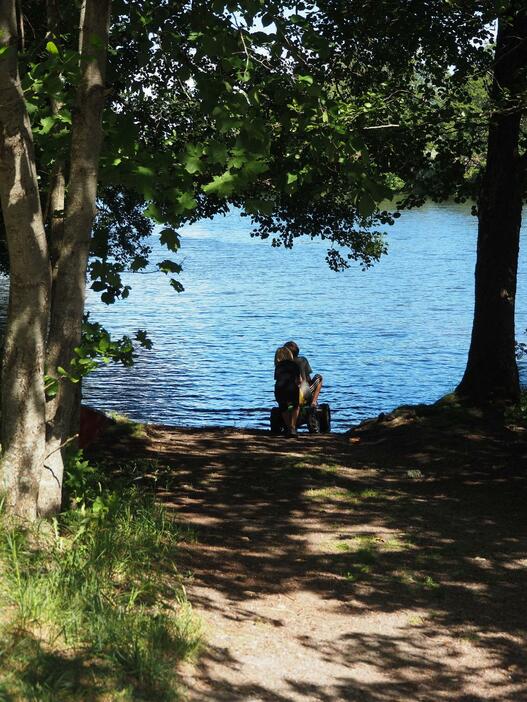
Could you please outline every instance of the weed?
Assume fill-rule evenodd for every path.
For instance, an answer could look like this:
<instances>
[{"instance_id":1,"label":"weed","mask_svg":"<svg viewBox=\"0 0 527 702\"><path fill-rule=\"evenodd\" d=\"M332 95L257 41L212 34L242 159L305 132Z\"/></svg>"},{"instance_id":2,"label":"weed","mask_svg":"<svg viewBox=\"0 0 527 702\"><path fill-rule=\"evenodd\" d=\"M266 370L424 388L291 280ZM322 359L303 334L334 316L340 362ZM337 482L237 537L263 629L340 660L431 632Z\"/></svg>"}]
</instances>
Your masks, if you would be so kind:
<instances>
[{"instance_id":1,"label":"weed","mask_svg":"<svg viewBox=\"0 0 527 702\"><path fill-rule=\"evenodd\" d=\"M440 588L440 584L436 581L430 576L425 576L420 582L421 587L422 587L427 590L435 590L439 588Z\"/></svg>"},{"instance_id":2,"label":"weed","mask_svg":"<svg viewBox=\"0 0 527 702\"><path fill-rule=\"evenodd\" d=\"M133 488L119 494L101 491L88 507L89 497L78 503L78 508L60 515L54 522L45 544L36 549L34 535L0 520L0 611L9 612L0 647L0 698L46 701L95 700L97 690L108 699L176 699L172 672L177 661L194 654L199 646L200 634L174 566L177 546L182 537L181 530L151 498L142 496ZM82 464L78 472L90 479L79 483L82 491L94 475Z\"/></svg>"},{"instance_id":3,"label":"weed","mask_svg":"<svg viewBox=\"0 0 527 702\"><path fill-rule=\"evenodd\" d=\"M346 572L344 574L345 579L351 582L356 582L371 572L371 566L367 564L357 564L353 566L353 569Z\"/></svg>"},{"instance_id":4,"label":"weed","mask_svg":"<svg viewBox=\"0 0 527 702\"><path fill-rule=\"evenodd\" d=\"M401 584L412 587L422 589L429 591L437 591L440 589L441 585L430 576L421 577L418 573L403 569L399 569L394 573L395 577Z\"/></svg>"}]
</instances>

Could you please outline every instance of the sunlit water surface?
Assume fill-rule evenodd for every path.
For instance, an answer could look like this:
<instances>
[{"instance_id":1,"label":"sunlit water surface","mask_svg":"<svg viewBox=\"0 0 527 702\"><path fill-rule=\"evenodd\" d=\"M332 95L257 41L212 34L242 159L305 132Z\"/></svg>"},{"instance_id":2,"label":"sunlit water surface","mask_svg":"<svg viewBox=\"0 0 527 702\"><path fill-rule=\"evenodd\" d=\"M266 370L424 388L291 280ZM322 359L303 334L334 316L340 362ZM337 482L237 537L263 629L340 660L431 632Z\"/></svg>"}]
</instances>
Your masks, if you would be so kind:
<instances>
[{"instance_id":1,"label":"sunlit water surface","mask_svg":"<svg viewBox=\"0 0 527 702\"><path fill-rule=\"evenodd\" d=\"M320 398L332 404L334 430L344 430L354 423L405 403L431 402L455 387L464 370L472 323L476 222L465 206L430 205L404 214L388 232L389 254L367 272L356 265L341 274L330 271L324 260L326 247L319 241L298 241L293 250L272 247L269 242L249 238L250 222L236 213L184 229L181 254L185 292L177 295L162 274L132 274L125 276L132 289L129 299L106 307L92 290L88 295L88 311L116 335L129 334L140 328L147 329L155 345L151 351L140 351L134 368L104 367L88 378L84 387L84 402L101 409L118 411L136 420L188 426L266 427L273 399L273 357L275 348L290 338L296 340L315 371L324 374L325 384ZM518 282L517 315L518 337L527 326L526 265L522 254ZM0 280L0 313L6 310L7 280ZM153 239L155 261L171 255ZM527 366L521 361L521 378L527 382Z\"/></svg>"},{"instance_id":2,"label":"sunlit water surface","mask_svg":"<svg viewBox=\"0 0 527 702\"><path fill-rule=\"evenodd\" d=\"M175 294L163 274L128 275L133 290L128 300L106 307L91 290L87 305L93 319L103 322L116 336L146 328L155 344L152 350L140 352L134 368L110 367L99 370L85 382L84 401L98 408L124 413L136 420L188 426L266 427L273 399L273 355L276 347L291 338L297 341L315 371L323 374L325 382L321 398L331 404L334 430L344 430L354 423L405 403L431 402L455 387L463 372L469 343L473 308L473 274L475 258L476 222L465 206L430 205L404 214L388 232L389 254L367 272L356 265L341 274L330 271L324 260L326 247L319 241L299 241L291 251L272 247L269 242L249 238L250 222L236 213L184 229L180 257L185 268L181 278L186 292ZM518 329L527 328L527 295L524 288L525 266L521 263L517 309ZM154 261L169 257L166 250L154 242Z\"/></svg>"}]
</instances>

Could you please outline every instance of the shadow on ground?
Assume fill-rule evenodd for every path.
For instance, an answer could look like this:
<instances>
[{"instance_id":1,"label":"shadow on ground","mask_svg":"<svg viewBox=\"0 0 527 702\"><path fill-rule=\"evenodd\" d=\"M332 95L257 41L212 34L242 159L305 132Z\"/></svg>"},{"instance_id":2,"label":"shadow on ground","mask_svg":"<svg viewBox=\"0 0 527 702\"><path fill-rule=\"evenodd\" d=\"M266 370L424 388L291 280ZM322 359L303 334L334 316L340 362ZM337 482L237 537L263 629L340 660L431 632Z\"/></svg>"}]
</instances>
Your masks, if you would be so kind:
<instances>
[{"instance_id":1,"label":"shadow on ground","mask_svg":"<svg viewBox=\"0 0 527 702\"><path fill-rule=\"evenodd\" d=\"M328 685L287 679L279 690L232 679L241 664L228 648L212 647L202 656L200 677L209 684L200 700L359 700L363 702L395 702L400 700L476 702L527 699L527 596L526 445L524 429L483 417L422 416L412 411L363 425L347 435L303 436L299 442L259 432L224 430L181 430L151 425L142 439L126 438L100 451L113 458L124 453L149 460L137 481L156 490L158 497L198 529L197 542L183 547L180 568L193 572L194 605L238 623L252 616L245 605L250 598L303 593L326 600L336 616L347 615L351 628L320 640L313 632L296 634L296 641L308 658L313 652L330 666L340 666ZM279 633L285 625L279 611L258 619ZM377 622L372 628L355 625L361 616ZM383 632L383 617L391 616L389 627Z\"/></svg>"}]
</instances>

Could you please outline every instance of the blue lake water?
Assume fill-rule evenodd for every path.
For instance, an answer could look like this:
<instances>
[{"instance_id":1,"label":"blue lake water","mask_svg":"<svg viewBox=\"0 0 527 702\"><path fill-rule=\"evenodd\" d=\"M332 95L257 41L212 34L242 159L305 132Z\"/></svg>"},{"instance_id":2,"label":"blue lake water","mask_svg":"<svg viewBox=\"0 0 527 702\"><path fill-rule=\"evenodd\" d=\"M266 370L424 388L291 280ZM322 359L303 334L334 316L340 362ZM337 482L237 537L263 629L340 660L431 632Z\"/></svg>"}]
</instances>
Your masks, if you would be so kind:
<instances>
[{"instance_id":1,"label":"blue lake water","mask_svg":"<svg viewBox=\"0 0 527 702\"><path fill-rule=\"evenodd\" d=\"M293 338L314 369L324 375L325 383L320 400L332 404L334 430L341 431L361 420L405 403L432 402L455 387L463 372L469 343L473 308L473 279L477 224L466 206L432 204L404 214L388 231L389 254L367 272L356 265L341 274L330 271L325 262L325 243L300 239L293 249L273 248L269 242L249 238L250 223L237 212L184 229L179 257L185 267L181 279L186 291L177 295L162 274L129 274L130 298L107 307L90 290L87 309L116 336L147 328L155 347L150 351L141 351L134 368L101 368L85 382L84 402L100 409L118 411L136 420L184 426L266 427L273 398L273 357L276 347ZM526 267L521 260L517 312L518 331L527 328L527 294L523 285ZM154 261L170 257L167 250L155 243Z\"/></svg>"}]
</instances>

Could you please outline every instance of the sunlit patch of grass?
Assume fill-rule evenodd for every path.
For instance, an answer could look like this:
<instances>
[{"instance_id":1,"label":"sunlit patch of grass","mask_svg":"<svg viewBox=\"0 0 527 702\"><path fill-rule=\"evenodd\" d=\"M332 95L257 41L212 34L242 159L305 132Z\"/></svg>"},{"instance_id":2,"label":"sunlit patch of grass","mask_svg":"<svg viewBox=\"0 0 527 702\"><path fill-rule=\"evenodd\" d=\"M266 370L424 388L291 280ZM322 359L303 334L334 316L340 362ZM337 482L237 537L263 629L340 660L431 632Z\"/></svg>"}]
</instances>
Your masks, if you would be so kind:
<instances>
[{"instance_id":1,"label":"sunlit patch of grass","mask_svg":"<svg viewBox=\"0 0 527 702\"><path fill-rule=\"evenodd\" d=\"M317 501L325 501L344 502L352 504L359 504L361 501L374 498L381 496L379 491L372 489L366 489L358 491L350 490L345 488L334 486L329 486L322 488L314 488L308 489L305 493L306 496Z\"/></svg>"},{"instance_id":2,"label":"sunlit patch of grass","mask_svg":"<svg viewBox=\"0 0 527 702\"><path fill-rule=\"evenodd\" d=\"M422 589L429 591L438 591L441 587L440 583L435 580L430 576L423 576L417 572L405 569L400 569L394 572L395 579L400 583L406 586Z\"/></svg>"},{"instance_id":3,"label":"sunlit patch of grass","mask_svg":"<svg viewBox=\"0 0 527 702\"><path fill-rule=\"evenodd\" d=\"M143 423L136 422L125 415L115 412L110 412L109 416L115 423L113 427L109 427L108 431L121 435L137 439L141 439L145 438L147 434L146 429L146 425Z\"/></svg>"},{"instance_id":4,"label":"sunlit patch of grass","mask_svg":"<svg viewBox=\"0 0 527 702\"><path fill-rule=\"evenodd\" d=\"M395 552L399 551L403 551L414 548L414 546L411 542L393 537L395 538L390 538L383 541L382 547L384 551Z\"/></svg>"},{"instance_id":5,"label":"sunlit patch of grass","mask_svg":"<svg viewBox=\"0 0 527 702\"><path fill-rule=\"evenodd\" d=\"M174 679L174 668L178 661L195 654L200 644L199 626L188 604L174 564L177 546L183 536L181 530L151 498L142 496L134 489L117 494L113 493L99 498L97 511L79 508L61 515L47 532L34 533L20 528L0 517L0 610L7 614L0 643L0 700L51 702L154 699L161 701L178 699Z\"/></svg>"},{"instance_id":6,"label":"sunlit patch of grass","mask_svg":"<svg viewBox=\"0 0 527 702\"><path fill-rule=\"evenodd\" d=\"M402 551L414 548L413 544L406 540L395 537L386 538L378 535L359 535L354 537L349 541L340 541L336 543L335 548L340 551L347 552L356 552L362 550L380 552L395 552Z\"/></svg>"},{"instance_id":7,"label":"sunlit patch of grass","mask_svg":"<svg viewBox=\"0 0 527 702\"><path fill-rule=\"evenodd\" d=\"M415 548L412 544L402 538L394 537L386 538L380 535L372 534L362 534L347 540L343 540L335 543L334 547L337 551L347 554L346 563L346 569L342 574L348 581L355 582L372 573L375 566L382 567L382 559L385 554L400 552ZM397 576L400 577L400 571Z\"/></svg>"}]
</instances>

